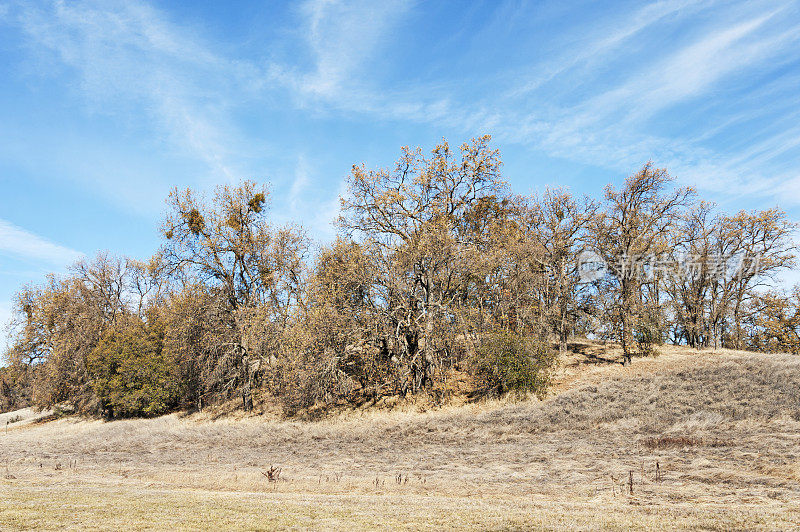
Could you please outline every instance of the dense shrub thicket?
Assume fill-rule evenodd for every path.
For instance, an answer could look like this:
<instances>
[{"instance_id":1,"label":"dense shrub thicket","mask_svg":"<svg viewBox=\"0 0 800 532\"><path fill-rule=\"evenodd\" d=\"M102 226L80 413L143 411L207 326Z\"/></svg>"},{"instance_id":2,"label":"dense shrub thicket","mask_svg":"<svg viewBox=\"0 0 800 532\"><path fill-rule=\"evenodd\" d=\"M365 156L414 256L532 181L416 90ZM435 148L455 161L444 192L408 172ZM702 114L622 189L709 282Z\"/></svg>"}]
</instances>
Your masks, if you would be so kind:
<instances>
[{"instance_id":1,"label":"dense shrub thicket","mask_svg":"<svg viewBox=\"0 0 800 532\"><path fill-rule=\"evenodd\" d=\"M179 361L172 352L164 349L164 327L157 319L146 321L130 318L121 324L107 329L102 336L86 361L86 369L100 408L107 417L144 415L149 416L164 413L180 405L183 388L183 380Z\"/></svg>"},{"instance_id":2,"label":"dense shrub thicket","mask_svg":"<svg viewBox=\"0 0 800 532\"><path fill-rule=\"evenodd\" d=\"M0 408L68 404L79 412L114 417L157 415L176 408L196 408L237 398L246 411L266 400L278 400L289 414L314 406L423 393L442 400L468 382L477 393L544 392L555 356L575 334L620 341L626 363L634 356L648 354L663 343L798 351L800 291L786 295L768 288L773 275L793 264L792 224L779 209L727 216L697 198L691 188L674 188L666 171L647 164L617 189L609 185L601 201L575 197L558 188L530 198L512 194L501 180L501 155L482 136L453 150L445 141L427 154L406 147L394 167L372 171L354 165L341 205L337 240L316 247L299 226L270 224L268 189L253 182L221 186L210 199L190 190L171 192L162 228L163 246L150 261L100 255L77 263L66 276L51 276L42 285L25 287L18 293L6 368L0 370ZM607 267L588 278L582 265L588 253Z\"/></svg>"},{"instance_id":3,"label":"dense shrub thicket","mask_svg":"<svg viewBox=\"0 0 800 532\"><path fill-rule=\"evenodd\" d=\"M485 393L493 393L499 395L510 392L521 394L531 392L541 396L545 393L549 379L549 369L553 364L554 353L545 342L510 332L500 332L495 334L487 335L482 343L477 349L474 357L473 366L478 382L478 390Z\"/></svg>"}]
</instances>

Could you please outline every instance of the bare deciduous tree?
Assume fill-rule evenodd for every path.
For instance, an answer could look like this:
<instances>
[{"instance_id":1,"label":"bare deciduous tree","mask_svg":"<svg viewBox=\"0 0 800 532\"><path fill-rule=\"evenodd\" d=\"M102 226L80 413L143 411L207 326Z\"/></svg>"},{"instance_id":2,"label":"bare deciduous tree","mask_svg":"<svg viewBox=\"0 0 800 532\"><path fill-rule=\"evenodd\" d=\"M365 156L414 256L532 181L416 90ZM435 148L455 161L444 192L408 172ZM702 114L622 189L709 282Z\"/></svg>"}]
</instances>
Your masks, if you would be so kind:
<instances>
[{"instance_id":1,"label":"bare deciduous tree","mask_svg":"<svg viewBox=\"0 0 800 532\"><path fill-rule=\"evenodd\" d=\"M624 361L628 363L635 352L634 331L642 317L643 279L640 266L651 257L657 257L666 251L666 238L678 221L682 208L686 206L694 192L691 188L681 188L671 191L665 189L673 181L665 169L657 169L649 162L641 170L627 178L622 188L617 190L610 186L605 190L605 205L591 223L588 244L605 260L611 274L609 288L617 293L613 314L619 322Z\"/></svg>"}]
</instances>

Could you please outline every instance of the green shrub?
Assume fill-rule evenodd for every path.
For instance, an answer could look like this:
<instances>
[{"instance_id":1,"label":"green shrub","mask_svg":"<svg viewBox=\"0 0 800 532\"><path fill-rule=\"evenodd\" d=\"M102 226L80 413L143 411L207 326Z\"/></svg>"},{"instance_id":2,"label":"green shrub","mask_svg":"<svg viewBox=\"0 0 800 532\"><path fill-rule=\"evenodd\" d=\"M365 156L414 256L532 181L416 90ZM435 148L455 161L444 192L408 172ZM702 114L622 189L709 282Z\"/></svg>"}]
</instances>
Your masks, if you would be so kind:
<instances>
[{"instance_id":1,"label":"green shrub","mask_svg":"<svg viewBox=\"0 0 800 532\"><path fill-rule=\"evenodd\" d=\"M634 330L633 335L637 345L637 355L642 356L652 356L657 354L657 347L663 345L664 329L662 322L657 315L649 314L639 319Z\"/></svg>"},{"instance_id":2,"label":"green shrub","mask_svg":"<svg viewBox=\"0 0 800 532\"><path fill-rule=\"evenodd\" d=\"M473 360L474 371L477 378L479 391L483 393L500 395L510 392L521 394L531 392L540 397L544 396L549 382L549 374L555 360L555 355L545 342L509 332L503 332L488 336L481 344Z\"/></svg>"},{"instance_id":3,"label":"green shrub","mask_svg":"<svg viewBox=\"0 0 800 532\"><path fill-rule=\"evenodd\" d=\"M109 330L105 333L87 361L87 368L103 414L107 417L153 416L165 413L179 404L182 387L180 365L163 350L163 329L157 325L149 325L137 320Z\"/></svg>"}]
</instances>

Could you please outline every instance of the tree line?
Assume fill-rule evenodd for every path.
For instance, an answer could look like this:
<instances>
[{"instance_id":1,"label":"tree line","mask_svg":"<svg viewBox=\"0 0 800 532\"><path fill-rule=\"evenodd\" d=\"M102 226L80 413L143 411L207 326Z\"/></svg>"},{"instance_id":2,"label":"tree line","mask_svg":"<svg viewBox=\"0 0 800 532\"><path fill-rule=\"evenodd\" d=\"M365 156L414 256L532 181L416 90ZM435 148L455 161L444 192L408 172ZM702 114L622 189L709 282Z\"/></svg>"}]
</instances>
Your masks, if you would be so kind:
<instances>
[{"instance_id":1,"label":"tree line","mask_svg":"<svg viewBox=\"0 0 800 532\"><path fill-rule=\"evenodd\" d=\"M172 190L161 229L164 244L147 262L103 253L74 265L67 275L50 275L43 284L23 287L16 298L5 369L0 370L0 408L9 409L28 404L41 408L67 404L80 413L114 417L147 416L234 400L246 411L268 401L278 401L290 415L316 405L356 404L385 397L425 394L440 402L452 394L545 393L550 369L575 336L619 342L625 364L664 343L793 352L800 351L800 287L786 294L775 288L775 275L794 265L793 223L778 209L728 215L699 199L692 188L676 187L669 173L648 163L617 188L609 185L598 201L553 188L533 197L514 194L501 179L501 157L486 135L454 148L444 141L428 153L404 147L395 166L377 170L354 165L342 198L335 241L316 246L300 225L275 226L269 219L269 189L252 181L220 186L209 199L191 190Z\"/></svg>"}]
</instances>

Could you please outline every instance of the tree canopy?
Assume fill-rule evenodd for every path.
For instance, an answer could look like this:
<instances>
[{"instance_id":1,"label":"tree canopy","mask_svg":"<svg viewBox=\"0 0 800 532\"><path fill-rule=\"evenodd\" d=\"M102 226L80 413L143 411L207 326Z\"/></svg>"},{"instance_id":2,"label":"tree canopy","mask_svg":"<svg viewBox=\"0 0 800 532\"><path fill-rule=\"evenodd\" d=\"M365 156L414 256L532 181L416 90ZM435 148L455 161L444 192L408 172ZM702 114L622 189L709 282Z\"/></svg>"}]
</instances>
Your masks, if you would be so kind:
<instances>
[{"instance_id":1,"label":"tree canopy","mask_svg":"<svg viewBox=\"0 0 800 532\"><path fill-rule=\"evenodd\" d=\"M172 190L161 229L163 244L146 262L102 253L74 265L66 276L51 275L42 285L23 287L17 295L6 368L0 370L0 408L69 404L79 412L109 417L150 416L181 408L201 409L214 403L235 402L246 410L277 402L290 414L322 405L357 404L387 396L425 395L438 402L454 394L545 393L551 369L574 337L588 337L621 343L625 364L669 341L702 347L727 347L799 352L799 288L782 293L775 276L794 265L794 225L779 208L729 215L699 199L692 188L676 187L670 174L648 162L617 188L609 186L601 199L575 198L565 189L548 189L535 196L516 195L502 179L500 155L485 135L453 148L444 141L428 152L405 147L394 165L376 171L353 165L332 242L314 244L300 225L277 226L271 221L269 188L251 181L219 186L209 198L194 190ZM603 267L589 275L581 267L587 252Z\"/></svg>"}]
</instances>

